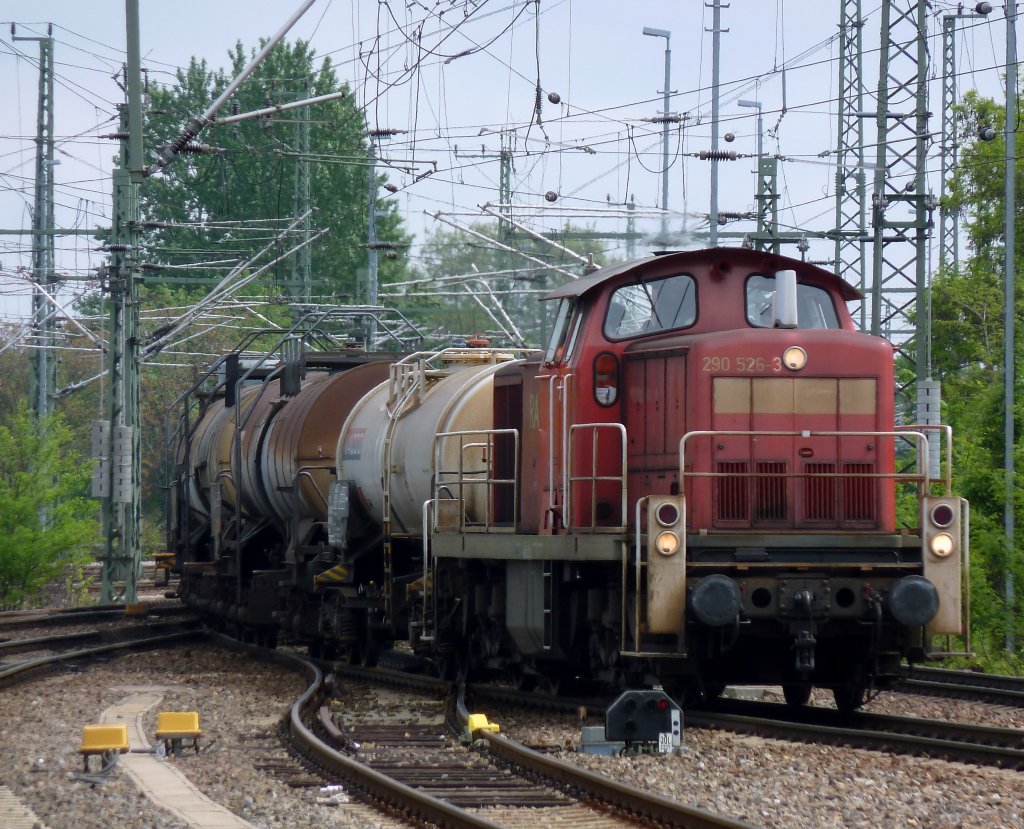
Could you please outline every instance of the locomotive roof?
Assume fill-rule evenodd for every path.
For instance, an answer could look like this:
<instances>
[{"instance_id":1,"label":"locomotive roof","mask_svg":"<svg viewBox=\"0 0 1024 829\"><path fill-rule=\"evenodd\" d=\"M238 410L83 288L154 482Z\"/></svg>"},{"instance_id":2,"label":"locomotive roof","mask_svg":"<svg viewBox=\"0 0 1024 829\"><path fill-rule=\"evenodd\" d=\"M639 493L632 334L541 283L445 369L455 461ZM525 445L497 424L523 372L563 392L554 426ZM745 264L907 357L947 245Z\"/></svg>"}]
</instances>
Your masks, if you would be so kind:
<instances>
[{"instance_id":1,"label":"locomotive roof","mask_svg":"<svg viewBox=\"0 0 1024 829\"><path fill-rule=\"evenodd\" d=\"M780 270L795 270L800 281L806 276L813 276L815 282L837 289L845 301L863 299L859 290L832 272L803 261L776 254L744 248L720 248L716 248L664 253L620 263L599 270L563 285L544 296L543 300L567 298L577 298L622 275L635 271L638 278L651 266L656 266L659 272L665 264L673 267L690 268L708 264L715 266L725 262L735 265L745 265L754 270L764 273L774 273Z\"/></svg>"}]
</instances>

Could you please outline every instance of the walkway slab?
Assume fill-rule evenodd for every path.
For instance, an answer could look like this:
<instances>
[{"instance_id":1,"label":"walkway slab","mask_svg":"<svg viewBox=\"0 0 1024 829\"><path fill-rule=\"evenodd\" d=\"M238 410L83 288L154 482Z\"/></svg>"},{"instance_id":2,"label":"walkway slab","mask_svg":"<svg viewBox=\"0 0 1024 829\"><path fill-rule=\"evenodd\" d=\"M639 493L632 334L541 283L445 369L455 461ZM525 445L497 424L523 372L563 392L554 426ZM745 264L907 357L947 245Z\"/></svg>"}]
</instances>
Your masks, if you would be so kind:
<instances>
[{"instance_id":1,"label":"walkway slab","mask_svg":"<svg viewBox=\"0 0 1024 829\"><path fill-rule=\"evenodd\" d=\"M0 784L0 826L4 829L48 829L45 825L25 803L10 789Z\"/></svg>"},{"instance_id":2,"label":"walkway slab","mask_svg":"<svg viewBox=\"0 0 1024 829\"><path fill-rule=\"evenodd\" d=\"M122 754L119 763L151 801L196 829L257 829L253 825L207 797L179 770L156 755L144 753ZM129 744L132 751L146 752L151 748L144 731L144 718L147 712L163 700L161 689L148 688L139 690L103 712L101 719L102 724L126 724L128 728Z\"/></svg>"}]
</instances>

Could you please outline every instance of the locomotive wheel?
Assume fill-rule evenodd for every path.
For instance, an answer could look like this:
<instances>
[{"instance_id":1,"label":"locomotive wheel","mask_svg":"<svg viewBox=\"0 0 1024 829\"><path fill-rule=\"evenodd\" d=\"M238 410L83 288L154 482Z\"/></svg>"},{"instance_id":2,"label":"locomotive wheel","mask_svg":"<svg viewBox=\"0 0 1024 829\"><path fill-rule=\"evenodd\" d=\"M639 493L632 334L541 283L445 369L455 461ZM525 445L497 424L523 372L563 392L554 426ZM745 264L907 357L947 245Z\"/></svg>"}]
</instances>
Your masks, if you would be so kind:
<instances>
[{"instance_id":1,"label":"locomotive wheel","mask_svg":"<svg viewBox=\"0 0 1024 829\"><path fill-rule=\"evenodd\" d=\"M702 683L694 679L689 679L663 685L668 695L685 709L690 708L700 708L713 702L720 697L726 687L724 683Z\"/></svg>"},{"instance_id":2,"label":"locomotive wheel","mask_svg":"<svg viewBox=\"0 0 1024 829\"><path fill-rule=\"evenodd\" d=\"M805 705L809 702L811 696L812 686L807 683L784 683L782 686L786 703L793 707L799 707Z\"/></svg>"},{"instance_id":3,"label":"locomotive wheel","mask_svg":"<svg viewBox=\"0 0 1024 829\"><path fill-rule=\"evenodd\" d=\"M465 679L466 673L466 666L465 661L459 652L445 649L439 652L436 657L435 664L438 677L444 680L454 682Z\"/></svg>"},{"instance_id":4,"label":"locomotive wheel","mask_svg":"<svg viewBox=\"0 0 1024 829\"><path fill-rule=\"evenodd\" d=\"M726 687L725 683L705 683L703 687L703 701L706 703L710 703L720 698Z\"/></svg>"},{"instance_id":5,"label":"locomotive wheel","mask_svg":"<svg viewBox=\"0 0 1024 829\"><path fill-rule=\"evenodd\" d=\"M866 686L861 682L855 681L848 684L833 688L833 694L836 705L839 710L843 712L852 712L864 704L866 697Z\"/></svg>"}]
</instances>

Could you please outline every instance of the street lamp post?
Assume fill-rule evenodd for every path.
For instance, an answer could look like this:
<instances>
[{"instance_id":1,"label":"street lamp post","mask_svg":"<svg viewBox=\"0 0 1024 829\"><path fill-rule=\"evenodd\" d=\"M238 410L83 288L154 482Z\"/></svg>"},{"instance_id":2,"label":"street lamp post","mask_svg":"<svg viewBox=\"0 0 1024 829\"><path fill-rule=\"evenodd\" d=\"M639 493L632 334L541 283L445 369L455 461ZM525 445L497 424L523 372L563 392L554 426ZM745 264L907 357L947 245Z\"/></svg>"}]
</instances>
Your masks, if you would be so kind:
<instances>
[{"instance_id":1,"label":"street lamp post","mask_svg":"<svg viewBox=\"0 0 1024 829\"><path fill-rule=\"evenodd\" d=\"M642 30L644 35L655 37L664 37L666 41L665 50L665 75L664 79L662 123L663 127L663 160L662 183L662 210L667 212L662 215L661 230L662 244L667 246L668 239L667 224L669 165L669 120L671 61L670 41L671 33L667 30L646 27Z\"/></svg>"}]
</instances>

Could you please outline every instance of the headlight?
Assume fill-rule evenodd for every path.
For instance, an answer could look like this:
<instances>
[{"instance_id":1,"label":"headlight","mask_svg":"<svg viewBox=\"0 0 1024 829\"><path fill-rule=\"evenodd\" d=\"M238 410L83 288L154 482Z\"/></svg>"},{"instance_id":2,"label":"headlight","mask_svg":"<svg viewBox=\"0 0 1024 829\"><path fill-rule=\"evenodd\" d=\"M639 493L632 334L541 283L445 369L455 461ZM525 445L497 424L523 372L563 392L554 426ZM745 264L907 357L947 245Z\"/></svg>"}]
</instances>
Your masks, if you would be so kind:
<instances>
[{"instance_id":1,"label":"headlight","mask_svg":"<svg viewBox=\"0 0 1024 829\"><path fill-rule=\"evenodd\" d=\"M664 531L657 536L655 542L655 546L659 553L665 556L669 556L673 555L679 550L680 544L679 538L674 532Z\"/></svg>"},{"instance_id":2,"label":"headlight","mask_svg":"<svg viewBox=\"0 0 1024 829\"><path fill-rule=\"evenodd\" d=\"M783 363L789 370L798 371L803 369L807 362L807 354L805 350L798 346L790 346L784 350L783 357Z\"/></svg>"},{"instance_id":3,"label":"headlight","mask_svg":"<svg viewBox=\"0 0 1024 829\"><path fill-rule=\"evenodd\" d=\"M929 548L932 554L939 558L946 558L955 550L955 542L952 536L948 533L942 532L934 535L929 541Z\"/></svg>"},{"instance_id":4,"label":"headlight","mask_svg":"<svg viewBox=\"0 0 1024 829\"><path fill-rule=\"evenodd\" d=\"M944 528L949 527L956 518L956 514L953 509L949 504L941 503L933 507L931 513L931 519L932 523L939 527Z\"/></svg>"},{"instance_id":5,"label":"headlight","mask_svg":"<svg viewBox=\"0 0 1024 829\"><path fill-rule=\"evenodd\" d=\"M674 503L668 502L658 506L655 514L657 522L664 527L670 527L676 524L679 519L679 509Z\"/></svg>"}]
</instances>

